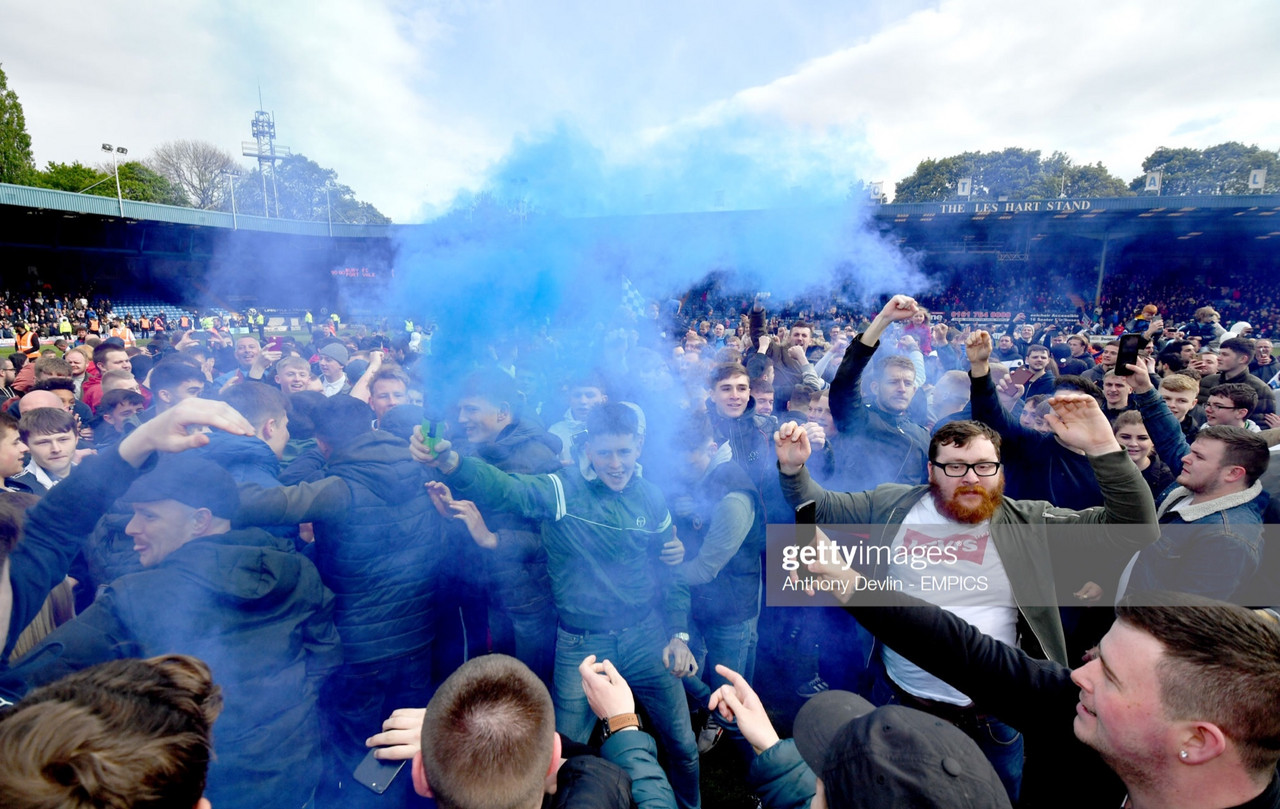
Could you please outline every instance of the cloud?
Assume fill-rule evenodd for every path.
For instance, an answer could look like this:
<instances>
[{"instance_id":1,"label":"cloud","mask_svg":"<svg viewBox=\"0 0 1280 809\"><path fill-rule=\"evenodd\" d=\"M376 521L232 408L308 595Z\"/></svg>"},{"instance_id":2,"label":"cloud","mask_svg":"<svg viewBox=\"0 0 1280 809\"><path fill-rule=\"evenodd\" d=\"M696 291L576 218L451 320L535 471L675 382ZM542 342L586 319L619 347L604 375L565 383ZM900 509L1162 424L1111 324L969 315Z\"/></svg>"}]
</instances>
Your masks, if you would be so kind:
<instances>
[{"instance_id":1,"label":"cloud","mask_svg":"<svg viewBox=\"0 0 1280 809\"><path fill-rule=\"evenodd\" d=\"M1079 162L1102 161L1122 178L1139 174L1141 159L1160 145L1201 147L1231 139L1265 143L1280 123L1273 76L1280 68L1280 56L1271 42L1280 26L1280 5L1262 2L1221 4L1209 15L1201 4L1088 1L1073 3L1013 3L1000 0L946 0L935 9L917 12L852 47L817 59L792 74L739 93L716 109L731 114L744 110L810 127L857 127L865 131L870 150L880 159L881 177L891 183L908 175L920 160L971 150L992 150L1012 146L1067 151ZM1204 122L1193 131L1184 126L1188 120Z\"/></svg>"},{"instance_id":2,"label":"cloud","mask_svg":"<svg viewBox=\"0 0 1280 809\"><path fill-rule=\"evenodd\" d=\"M498 0L469 2L382 0L251 3L246 0L194 0L182 3L136 0L127 4L15 4L0 27L0 58L25 107L38 161L97 162L101 141L125 145L139 157L169 139L188 138L211 141L239 157L262 88L264 106L276 114L278 142L338 171L341 180L398 221L414 221L443 211L459 190L477 187L518 138L534 136L567 119L610 149L625 148L642 130L665 126L745 87L767 81L903 15L926 0L817 4L801 12L778 0L693 4L662 0L640 7L547 4Z\"/></svg>"},{"instance_id":3,"label":"cloud","mask_svg":"<svg viewBox=\"0 0 1280 809\"><path fill-rule=\"evenodd\" d=\"M167 139L203 138L239 155L262 86L265 107L276 114L279 142L337 171L342 182L400 222L438 215L460 191L478 188L511 150L568 121L614 161L678 138L715 138L718 127L760 126L763 142L783 137L870 179L901 180L925 157L1012 146L1067 151L1080 162L1102 161L1123 178L1138 174L1141 158L1159 146L1204 146L1230 139L1266 144L1280 121L1273 82L1280 56L1272 41L1280 25L1280 3L1253 1L1205 6L1185 1L1026 3L980 0L792 4L768 0L692 4L663 0L644 5L382 0L251 3L247 0L135 1L128 3L11 3L0 26L0 59L23 103L38 160L98 162L102 141L125 145L139 157Z\"/></svg>"}]
</instances>

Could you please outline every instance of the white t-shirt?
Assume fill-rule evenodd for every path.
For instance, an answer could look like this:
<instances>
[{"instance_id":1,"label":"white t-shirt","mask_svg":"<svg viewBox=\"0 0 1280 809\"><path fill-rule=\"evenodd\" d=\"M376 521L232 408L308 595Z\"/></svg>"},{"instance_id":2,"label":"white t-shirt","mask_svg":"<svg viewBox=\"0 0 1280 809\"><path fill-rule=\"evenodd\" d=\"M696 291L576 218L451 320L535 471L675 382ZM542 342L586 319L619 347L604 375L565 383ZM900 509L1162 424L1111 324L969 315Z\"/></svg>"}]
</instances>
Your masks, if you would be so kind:
<instances>
[{"instance_id":1,"label":"white t-shirt","mask_svg":"<svg viewBox=\"0 0 1280 809\"><path fill-rule=\"evenodd\" d=\"M943 608L972 624L985 634L1011 646L1016 646L1017 607L1008 577L990 535L989 521L971 525L952 521L937 510L931 496L927 494L910 511L893 542L895 562L900 556L897 548L935 545L952 550L957 561L940 563L917 569L894 563L888 573L899 580L920 581L926 577L958 575L979 580L985 576L985 589L948 590ZM886 645L882 655L888 676L903 690L917 697L962 706L972 704L970 698L902 657ZM916 587L912 594L929 601L938 601Z\"/></svg>"}]
</instances>

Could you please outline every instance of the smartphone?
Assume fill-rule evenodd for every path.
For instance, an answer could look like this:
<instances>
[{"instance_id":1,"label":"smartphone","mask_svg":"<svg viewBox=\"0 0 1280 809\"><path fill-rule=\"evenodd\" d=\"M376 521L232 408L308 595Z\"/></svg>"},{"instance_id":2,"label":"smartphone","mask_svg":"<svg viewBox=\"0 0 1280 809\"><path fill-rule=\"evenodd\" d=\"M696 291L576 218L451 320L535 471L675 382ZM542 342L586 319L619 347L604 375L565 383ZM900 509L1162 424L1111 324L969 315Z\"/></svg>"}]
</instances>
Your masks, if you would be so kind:
<instances>
[{"instance_id":1,"label":"smartphone","mask_svg":"<svg viewBox=\"0 0 1280 809\"><path fill-rule=\"evenodd\" d=\"M1132 371L1128 367L1128 365L1137 363L1140 350L1146 346L1147 340L1143 335L1134 333L1123 334L1119 339L1119 352L1115 368L1116 375L1132 375Z\"/></svg>"},{"instance_id":2,"label":"smartphone","mask_svg":"<svg viewBox=\"0 0 1280 809\"><path fill-rule=\"evenodd\" d=\"M1013 371L1009 375L1012 382L1016 385L1025 385L1036 373L1029 368L1020 368Z\"/></svg>"},{"instance_id":3,"label":"smartphone","mask_svg":"<svg viewBox=\"0 0 1280 809\"><path fill-rule=\"evenodd\" d=\"M808 500L795 507L796 524L801 525L812 525L816 524L816 501L812 500Z\"/></svg>"},{"instance_id":4,"label":"smartphone","mask_svg":"<svg viewBox=\"0 0 1280 809\"><path fill-rule=\"evenodd\" d=\"M356 781L377 794L383 794L408 760L385 761L374 757L375 751L371 749L354 771L353 776Z\"/></svg>"},{"instance_id":5,"label":"smartphone","mask_svg":"<svg viewBox=\"0 0 1280 809\"><path fill-rule=\"evenodd\" d=\"M265 347L265 350L272 351L281 351L284 337L280 336L274 336L269 338Z\"/></svg>"},{"instance_id":6,"label":"smartphone","mask_svg":"<svg viewBox=\"0 0 1280 809\"><path fill-rule=\"evenodd\" d=\"M421 423L421 429L424 446L434 454L436 446L442 438L440 434L441 430L441 423L431 419L424 419Z\"/></svg>"},{"instance_id":7,"label":"smartphone","mask_svg":"<svg viewBox=\"0 0 1280 809\"><path fill-rule=\"evenodd\" d=\"M795 507L796 528L795 533L795 546L802 547L813 545L816 539L816 501L808 500Z\"/></svg>"}]
</instances>

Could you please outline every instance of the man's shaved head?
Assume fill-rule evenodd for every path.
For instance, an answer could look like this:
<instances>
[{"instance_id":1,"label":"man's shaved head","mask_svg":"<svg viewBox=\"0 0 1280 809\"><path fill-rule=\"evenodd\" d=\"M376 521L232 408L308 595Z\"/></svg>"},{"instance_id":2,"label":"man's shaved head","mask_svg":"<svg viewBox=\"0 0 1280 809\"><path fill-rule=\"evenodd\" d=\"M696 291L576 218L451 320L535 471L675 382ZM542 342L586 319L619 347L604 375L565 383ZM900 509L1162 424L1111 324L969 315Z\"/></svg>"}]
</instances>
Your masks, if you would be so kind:
<instances>
[{"instance_id":1,"label":"man's shaved head","mask_svg":"<svg viewBox=\"0 0 1280 809\"><path fill-rule=\"evenodd\" d=\"M51 391L30 391L19 400L19 414L24 414L34 409L47 407L61 409L65 408L62 399Z\"/></svg>"}]
</instances>

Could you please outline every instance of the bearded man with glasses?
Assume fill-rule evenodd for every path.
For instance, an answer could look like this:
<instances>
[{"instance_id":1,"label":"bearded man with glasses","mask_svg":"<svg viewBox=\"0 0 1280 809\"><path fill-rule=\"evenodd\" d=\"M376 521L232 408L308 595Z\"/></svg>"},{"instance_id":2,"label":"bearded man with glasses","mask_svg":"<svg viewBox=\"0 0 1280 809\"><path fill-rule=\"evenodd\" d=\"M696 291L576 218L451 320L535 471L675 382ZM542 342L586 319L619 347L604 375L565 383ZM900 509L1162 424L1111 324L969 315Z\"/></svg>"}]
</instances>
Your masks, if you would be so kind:
<instances>
[{"instance_id":1,"label":"bearded man with glasses","mask_svg":"<svg viewBox=\"0 0 1280 809\"><path fill-rule=\"evenodd\" d=\"M1080 511L1058 508L1047 502L1005 499L999 433L977 421L956 421L943 426L932 438L929 449L928 486L884 484L871 491L851 493L828 492L811 480L803 465L809 454L808 438L784 423L776 438L782 489L791 505L814 501L818 523L873 525L870 542L892 549L862 573L869 579L904 582L906 593L935 603L967 620L986 634L1036 656L1067 664L1066 643L1058 609L1055 566L1114 556L1124 548L1141 549L1157 538L1154 501L1139 472L1118 444L1096 400L1085 394L1066 394L1049 400L1054 411L1046 419L1060 443L1087 456L1104 495L1104 505ZM1016 804L1022 767L1020 733L987 714L967 696L882 646L873 703L898 703L927 711L956 724L982 746ZM1067 536L1048 533L1044 526L1090 525ZM969 583L957 589L938 586L953 577Z\"/></svg>"}]
</instances>

